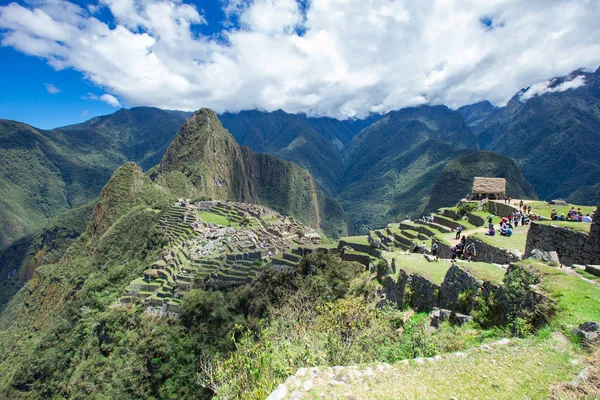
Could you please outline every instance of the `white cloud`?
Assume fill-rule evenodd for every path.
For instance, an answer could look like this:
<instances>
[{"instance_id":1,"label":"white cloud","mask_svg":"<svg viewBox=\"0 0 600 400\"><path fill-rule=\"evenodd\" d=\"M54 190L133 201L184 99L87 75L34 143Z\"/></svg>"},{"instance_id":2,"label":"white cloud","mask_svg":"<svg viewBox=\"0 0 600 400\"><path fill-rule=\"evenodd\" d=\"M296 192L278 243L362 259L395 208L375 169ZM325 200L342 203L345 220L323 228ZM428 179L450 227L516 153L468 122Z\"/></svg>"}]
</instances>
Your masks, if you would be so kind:
<instances>
[{"instance_id":1,"label":"white cloud","mask_svg":"<svg viewBox=\"0 0 600 400\"><path fill-rule=\"evenodd\" d=\"M120 103L118 99L114 96L110 94L104 94L100 96L98 96L92 93L88 93L84 98L92 100L97 100L102 101L112 106L113 107L119 107Z\"/></svg>"},{"instance_id":2,"label":"white cloud","mask_svg":"<svg viewBox=\"0 0 600 400\"><path fill-rule=\"evenodd\" d=\"M45 83L44 85L46 89L49 94L57 94L61 92L61 90L54 85L53 84Z\"/></svg>"},{"instance_id":3,"label":"white cloud","mask_svg":"<svg viewBox=\"0 0 600 400\"><path fill-rule=\"evenodd\" d=\"M542 95L548 93L562 92L570 89L574 89L585 85L585 80L583 75L577 75L558 84L553 80L551 80L535 84L519 93L519 99L523 102L533 97Z\"/></svg>"},{"instance_id":4,"label":"white cloud","mask_svg":"<svg viewBox=\"0 0 600 400\"><path fill-rule=\"evenodd\" d=\"M71 68L82 72L89 81L120 98L129 105L150 105L172 109L192 110L208 106L219 112L255 108L267 110L282 108L287 111L339 117L358 116L426 103L445 104L454 107L484 99L502 105L521 88L567 74L580 67L595 68L600 64L600 0L488 0L434 0L425 2L404 0L311 0L302 7L294 0L222 0L228 17L237 16L240 29L229 28L211 37L199 35L193 25L219 22L205 20L202 11L181 0L101 0L99 4L112 14L117 25L112 27L97 19L97 10L83 9L67 1L39 0L26 7L14 3L0 8L0 27L2 44L34 56L43 57L56 69Z\"/></svg>"}]
</instances>

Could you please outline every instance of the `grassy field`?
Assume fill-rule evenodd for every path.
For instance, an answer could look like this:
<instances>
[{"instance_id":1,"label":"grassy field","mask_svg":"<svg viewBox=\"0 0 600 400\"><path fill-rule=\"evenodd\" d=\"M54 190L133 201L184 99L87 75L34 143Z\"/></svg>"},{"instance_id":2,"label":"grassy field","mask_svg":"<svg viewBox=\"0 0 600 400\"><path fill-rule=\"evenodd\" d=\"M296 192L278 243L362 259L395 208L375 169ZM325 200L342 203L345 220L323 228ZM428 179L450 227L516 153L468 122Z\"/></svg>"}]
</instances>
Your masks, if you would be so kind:
<instances>
[{"instance_id":1,"label":"grassy field","mask_svg":"<svg viewBox=\"0 0 600 400\"><path fill-rule=\"evenodd\" d=\"M430 280L438 285L442 283L447 272L451 265L448 261L429 262L424 258L422 254L406 254L399 252L384 252L382 257L391 262L391 259L395 258L397 271L401 268L410 274L418 274Z\"/></svg>"},{"instance_id":2,"label":"grassy field","mask_svg":"<svg viewBox=\"0 0 600 400\"><path fill-rule=\"evenodd\" d=\"M355 243L360 244L369 245L368 238L368 236L350 236L348 237L344 237L340 238L340 241L344 241L350 243Z\"/></svg>"},{"instance_id":3,"label":"grassy field","mask_svg":"<svg viewBox=\"0 0 600 400\"><path fill-rule=\"evenodd\" d=\"M229 222L227 218L226 217L209 212L198 212L198 214L202 220L208 223L214 223L218 225L225 226L231 226L237 228L239 227L239 224L234 222Z\"/></svg>"},{"instance_id":4,"label":"grassy field","mask_svg":"<svg viewBox=\"0 0 600 400\"><path fill-rule=\"evenodd\" d=\"M484 281L490 281L497 284L502 284L504 276L506 271L498 266L486 263L478 262L473 262L457 261L456 264L474 276Z\"/></svg>"},{"instance_id":5,"label":"grassy field","mask_svg":"<svg viewBox=\"0 0 600 400\"><path fill-rule=\"evenodd\" d=\"M591 223L581 222L559 221L536 221L536 223L540 223L546 225L554 225L565 228L571 229L575 231L585 232L589 232L590 230Z\"/></svg>"},{"instance_id":6,"label":"grassy field","mask_svg":"<svg viewBox=\"0 0 600 400\"><path fill-rule=\"evenodd\" d=\"M592 214L596 208L592 206L582 206L571 204L567 206L563 206L551 205L544 201L534 201L526 203L532 207L532 213L543 216L543 217L550 218L551 213L552 209L555 209L558 215L564 214L566 216L571 207L580 208L583 214Z\"/></svg>"},{"instance_id":7,"label":"grassy field","mask_svg":"<svg viewBox=\"0 0 600 400\"><path fill-rule=\"evenodd\" d=\"M524 227L520 226L513 230L513 235L510 237L503 236L498 233L494 236L487 235L483 232L477 232L470 235L472 237L482 241L483 242L492 245L496 247L507 249L515 249L523 253L525 249L525 247L529 226Z\"/></svg>"}]
</instances>

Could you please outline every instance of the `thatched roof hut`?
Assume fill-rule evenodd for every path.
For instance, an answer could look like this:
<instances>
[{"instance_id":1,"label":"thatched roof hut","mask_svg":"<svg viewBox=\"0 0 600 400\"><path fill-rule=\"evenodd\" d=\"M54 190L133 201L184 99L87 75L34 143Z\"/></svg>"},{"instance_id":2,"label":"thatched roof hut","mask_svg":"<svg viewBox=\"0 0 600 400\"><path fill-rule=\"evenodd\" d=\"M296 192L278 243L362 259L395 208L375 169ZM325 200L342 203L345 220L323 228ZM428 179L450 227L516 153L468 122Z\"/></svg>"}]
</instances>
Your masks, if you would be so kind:
<instances>
[{"instance_id":1,"label":"thatched roof hut","mask_svg":"<svg viewBox=\"0 0 600 400\"><path fill-rule=\"evenodd\" d=\"M506 193L506 178L497 178L475 177L474 180L472 192L475 198L483 198L500 199L504 197Z\"/></svg>"}]
</instances>

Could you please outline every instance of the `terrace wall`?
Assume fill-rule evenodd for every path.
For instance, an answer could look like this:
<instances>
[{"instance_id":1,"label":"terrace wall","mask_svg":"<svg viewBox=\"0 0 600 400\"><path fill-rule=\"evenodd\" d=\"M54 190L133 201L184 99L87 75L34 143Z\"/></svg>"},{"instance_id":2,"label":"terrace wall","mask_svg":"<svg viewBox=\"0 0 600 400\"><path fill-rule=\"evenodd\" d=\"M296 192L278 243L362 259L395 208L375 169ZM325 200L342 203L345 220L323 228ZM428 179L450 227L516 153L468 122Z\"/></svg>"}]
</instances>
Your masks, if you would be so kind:
<instances>
[{"instance_id":1,"label":"terrace wall","mask_svg":"<svg viewBox=\"0 0 600 400\"><path fill-rule=\"evenodd\" d=\"M569 266L574 264L589 265L593 265L600 264L600 226L597 221L590 227L590 234L576 231L566 228L553 225L549 225L532 222L528 233L525 252L525 256L529 257L534 249L537 249L545 252L550 251L556 251L562 264Z\"/></svg>"}]
</instances>

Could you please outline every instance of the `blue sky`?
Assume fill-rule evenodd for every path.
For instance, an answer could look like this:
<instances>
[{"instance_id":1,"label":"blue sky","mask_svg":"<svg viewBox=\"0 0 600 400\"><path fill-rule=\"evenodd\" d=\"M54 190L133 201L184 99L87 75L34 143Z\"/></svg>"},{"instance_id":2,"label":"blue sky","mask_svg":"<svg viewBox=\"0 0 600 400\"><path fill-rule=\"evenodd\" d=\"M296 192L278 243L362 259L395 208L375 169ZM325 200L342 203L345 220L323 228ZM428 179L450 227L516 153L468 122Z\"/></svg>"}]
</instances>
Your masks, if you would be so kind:
<instances>
[{"instance_id":1,"label":"blue sky","mask_svg":"<svg viewBox=\"0 0 600 400\"><path fill-rule=\"evenodd\" d=\"M122 107L147 106L191 111L206 106L218 112L254 109L267 111L278 110L339 118L357 117L423 104L445 104L453 108L485 99L501 106L523 87L534 86L536 95L551 90L549 80L580 68L595 70L600 63L600 1L556 0L496 0L487 2L470 0L434 0L423 2L404 0L107 0L0 0L0 118L19 120L41 128L51 128L79 122L98 115L111 113ZM568 90L586 83L578 79L561 89Z\"/></svg>"},{"instance_id":2,"label":"blue sky","mask_svg":"<svg viewBox=\"0 0 600 400\"><path fill-rule=\"evenodd\" d=\"M84 121L96 116L113 113L120 108L90 98L89 93L99 96L104 92L85 78L84 74L71 68L56 71L44 59L19 52L8 46L0 46L0 118L21 121L42 129L50 129ZM221 3L217 1L189 1L201 10L208 23L194 26L194 31L207 36L217 34L223 27L222 22L225 18ZM103 21L114 27L116 22L106 7L99 14ZM98 1L72 1L85 8L88 4L96 5ZM47 85L51 85L60 91L56 93L50 92ZM7 5L14 1L0 0L0 6ZM121 107L128 107L127 102L121 101ZM23 1L15 1L24 6L29 3Z\"/></svg>"}]
</instances>

